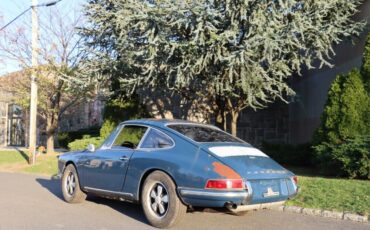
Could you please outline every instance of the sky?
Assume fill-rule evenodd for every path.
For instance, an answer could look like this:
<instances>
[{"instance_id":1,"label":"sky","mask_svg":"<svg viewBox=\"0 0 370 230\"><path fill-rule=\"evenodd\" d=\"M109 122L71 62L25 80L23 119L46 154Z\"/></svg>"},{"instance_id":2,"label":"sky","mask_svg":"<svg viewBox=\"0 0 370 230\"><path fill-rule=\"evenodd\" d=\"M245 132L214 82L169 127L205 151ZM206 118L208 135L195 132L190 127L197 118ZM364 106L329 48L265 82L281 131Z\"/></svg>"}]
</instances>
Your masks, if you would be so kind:
<instances>
[{"instance_id":1,"label":"sky","mask_svg":"<svg viewBox=\"0 0 370 230\"><path fill-rule=\"evenodd\" d=\"M2 27L21 13L26 9L31 6L33 0L0 0L0 27ZM70 14L74 12L82 12L82 7L81 5L85 3L85 0L63 0L56 5L48 7L41 7L37 9L41 18L43 11L51 10L53 8L59 12L65 14ZM31 34L31 11L29 11L23 15L5 29L7 31L14 30L17 26L21 26ZM17 62L0 58L0 76L8 73L16 71L20 69L19 65ZM52 0L38 0L38 4L50 2Z\"/></svg>"}]
</instances>

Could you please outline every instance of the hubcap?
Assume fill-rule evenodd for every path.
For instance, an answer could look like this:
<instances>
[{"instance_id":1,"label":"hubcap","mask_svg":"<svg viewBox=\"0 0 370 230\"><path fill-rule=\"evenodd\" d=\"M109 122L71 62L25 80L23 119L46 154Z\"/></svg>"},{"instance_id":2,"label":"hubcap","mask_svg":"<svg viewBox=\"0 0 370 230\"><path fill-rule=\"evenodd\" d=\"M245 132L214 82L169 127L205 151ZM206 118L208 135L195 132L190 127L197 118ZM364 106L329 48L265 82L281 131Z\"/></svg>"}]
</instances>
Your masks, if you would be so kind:
<instances>
[{"instance_id":1,"label":"hubcap","mask_svg":"<svg viewBox=\"0 0 370 230\"><path fill-rule=\"evenodd\" d=\"M67 177L65 186L66 188L67 193L71 196L74 194L76 183L75 177L73 173L71 172L70 172Z\"/></svg>"},{"instance_id":2,"label":"hubcap","mask_svg":"<svg viewBox=\"0 0 370 230\"><path fill-rule=\"evenodd\" d=\"M168 209L169 201L168 193L164 185L157 183L152 188L150 192L150 205L152 210L158 217L162 217L166 214Z\"/></svg>"}]
</instances>

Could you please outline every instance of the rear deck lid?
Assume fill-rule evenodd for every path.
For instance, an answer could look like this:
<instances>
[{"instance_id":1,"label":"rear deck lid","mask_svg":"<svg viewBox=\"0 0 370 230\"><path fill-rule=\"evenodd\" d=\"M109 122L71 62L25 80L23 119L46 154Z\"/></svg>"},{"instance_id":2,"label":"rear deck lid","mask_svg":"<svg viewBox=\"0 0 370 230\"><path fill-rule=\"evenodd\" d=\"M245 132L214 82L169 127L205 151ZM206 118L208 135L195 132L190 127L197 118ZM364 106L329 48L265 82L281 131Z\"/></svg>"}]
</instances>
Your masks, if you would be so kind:
<instances>
[{"instance_id":1,"label":"rear deck lid","mask_svg":"<svg viewBox=\"0 0 370 230\"><path fill-rule=\"evenodd\" d=\"M294 175L289 171L284 168L264 153L258 149L246 144L213 144L209 144L203 145L207 150L215 156L222 162L233 168L237 172L244 178L248 180L253 179L269 179L288 178Z\"/></svg>"},{"instance_id":2,"label":"rear deck lid","mask_svg":"<svg viewBox=\"0 0 370 230\"><path fill-rule=\"evenodd\" d=\"M296 187L292 179L293 174L284 168L260 150L249 145L237 144L208 144L207 147L209 152L216 156L221 161L231 167L245 179L247 184L248 189L252 189L252 197L251 204L272 202L285 200L289 197L296 193Z\"/></svg>"}]
</instances>

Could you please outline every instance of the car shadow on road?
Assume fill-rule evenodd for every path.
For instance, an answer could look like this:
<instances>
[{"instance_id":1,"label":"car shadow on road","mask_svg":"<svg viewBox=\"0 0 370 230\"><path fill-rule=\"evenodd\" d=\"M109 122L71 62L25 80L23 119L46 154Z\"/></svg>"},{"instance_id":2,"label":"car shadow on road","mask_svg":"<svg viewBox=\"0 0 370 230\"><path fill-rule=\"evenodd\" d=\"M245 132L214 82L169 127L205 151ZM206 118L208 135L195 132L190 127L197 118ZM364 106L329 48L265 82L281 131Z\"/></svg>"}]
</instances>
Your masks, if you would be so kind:
<instances>
[{"instance_id":1,"label":"car shadow on road","mask_svg":"<svg viewBox=\"0 0 370 230\"><path fill-rule=\"evenodd\" d=\"M143 211L140 204L139 204L124 202L116 200L108 199L97 196L91 195L89 195L86 200L100 205L105 205L131 218L141 222L145 224L149 224L146 219Z\"/></svg>"},{"instance_id":2,"label":"car shadow on road","mask_svg":"<svg viewBox=\"0 0 370 230\"><path fill-rule=\"evenodd\" d=\"M63 197L62 192L60 186L60 179L58 179L53 177L49 179L41 178L37 178L36 180L42 187L46 189L55 196L60 199L63 200Z\"/></svg>"},{"instance_id":3,"label":"car shadow on road","mask_svg":"<svg viewBox=\"0 0 370 230\"><path fill-rule=\"evenodd\" d=\"M124 202L116 200L108 199L93 195L88 195L87 200L89 202L95 203L95 204L108 206L113 209L131 218L141 222L145 224L149 224L146 219L144 215L143 211L140 205L138 204ZM36 180L42 187L46 189L52 194L58 198L64 201L63 196L60 185L60 179L54 178L52 177L51 179L37 178Z\"/></svg>"}]
</instances>

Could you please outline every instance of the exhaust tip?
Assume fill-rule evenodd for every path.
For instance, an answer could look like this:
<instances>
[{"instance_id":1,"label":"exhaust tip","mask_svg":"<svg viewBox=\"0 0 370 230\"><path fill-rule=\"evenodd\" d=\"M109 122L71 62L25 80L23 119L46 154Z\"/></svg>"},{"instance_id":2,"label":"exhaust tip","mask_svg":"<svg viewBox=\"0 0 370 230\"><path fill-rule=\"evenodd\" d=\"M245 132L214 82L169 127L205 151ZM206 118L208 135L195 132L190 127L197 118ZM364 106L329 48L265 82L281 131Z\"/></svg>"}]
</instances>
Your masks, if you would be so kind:
<instances>
[{"instance_id":1,"label":"exhaust tip","mask_svg":"<svg viewBox=\"0 0 370 230\"><path fill-rule=\"evenodd\" d=\"M231 202L227 202L226 204L225 202L225 207L230 210L234 210L237 209L237 205Z\"/></svg>"}]
</instances>

